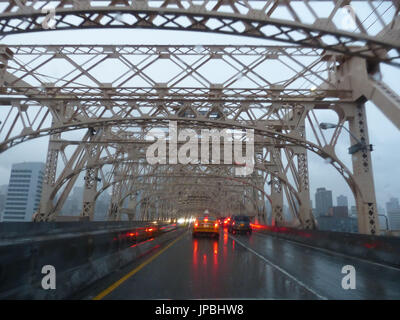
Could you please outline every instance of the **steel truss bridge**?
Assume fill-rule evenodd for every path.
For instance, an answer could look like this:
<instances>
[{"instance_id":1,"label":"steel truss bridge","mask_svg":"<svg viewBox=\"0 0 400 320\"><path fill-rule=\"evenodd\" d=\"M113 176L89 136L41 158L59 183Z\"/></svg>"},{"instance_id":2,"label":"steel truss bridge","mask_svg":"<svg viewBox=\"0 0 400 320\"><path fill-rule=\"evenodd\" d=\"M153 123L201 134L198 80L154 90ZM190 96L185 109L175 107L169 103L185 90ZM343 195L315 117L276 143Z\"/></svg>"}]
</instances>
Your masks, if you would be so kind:
<instances>
[{"instance_id":1,"label":"steel truss bridge","mask_svg":"<svg viewBox=\"0 0 400 320\"><path fill-rule=\"evenodd\" d=\"M182 0L127 1L67 0L54 1L0 0L0 37L31 32L57 32L43 27L48 6L55 8L55 30L67 30L99 28L133 28L209 32L280 41L286 44L273 46L235 45L8 45L0 45L0 101L3 114L0 125L0 151L3 157L15 145L40 137L49 136L45 175L39 212L35 215L35 221L55 221L80 174L85 176L82 217L93 220L96 199L107 190L113 190L108 219L119 220L126 214L130 220L166 220L209 210L221 216L240 211L255 217L256 221L267 224L267 213L272 215L272 225L311 229L317 228L310 206L309 172L307 153L312 152L329 161L347 183L355 197L360 233L376 235L379 230L370 151L365 147L352 154L352 168L347 167L336 153L337 140L348 133L341 128L347 125L351 134L349 146L359 141L369 146L365 102L371 101L400 129L400 97L380 80L380 65L400 66L400 36L399 1L352 1L340 0L322 1ZM146 160L146 151L150 143L146 138L151 129L165 130L173 121L181 128L190 128L200 135L203 129L228 129L238 133L254 130L254 172L248 176L236 175L239 163L225 164L221 161L204 163L150 165ZM328 133L320 129L320 116L324 109L337 114L337 126ZM348 31L341 22L342 9L349 5L354 8L354 28ZM283 212L283 203L289 204L292 220L286 221ZM81 133L81 138L73 140L65 135L74 129ZM270 203L272 213L267 212L266 202Z\"/></svg>"}]
</instances>

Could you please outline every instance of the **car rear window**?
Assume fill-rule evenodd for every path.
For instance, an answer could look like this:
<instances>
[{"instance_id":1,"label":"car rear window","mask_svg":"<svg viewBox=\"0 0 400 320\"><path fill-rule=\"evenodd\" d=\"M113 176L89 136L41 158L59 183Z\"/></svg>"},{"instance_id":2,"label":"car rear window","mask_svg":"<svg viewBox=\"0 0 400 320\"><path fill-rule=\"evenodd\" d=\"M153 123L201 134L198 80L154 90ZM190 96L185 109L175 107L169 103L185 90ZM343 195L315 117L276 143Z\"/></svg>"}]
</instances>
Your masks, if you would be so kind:
<instances>
[{"instance_id":1,"label":"car rear window","mask_svg":"<svg viewBox=\"0 0 400 320\"><path fill-rule=\"evenodd\" d=\"M239 216L235 217L235 220L238 221L248 222L250 221L249 217L245 216Z\"/></svg>"},{"instance_id":2,"label":"car rear window","mask_svg":"<svg viewBox=\"0 0 400 320\"><path fill-rule=\"evenodd\" d=\"M216 218L215 217L211 217L207 216L209 217L198 217L197 220L200 221L204 221L205 218L208 218L208 221L216 221Z\"/></svg>"}]
</instances>

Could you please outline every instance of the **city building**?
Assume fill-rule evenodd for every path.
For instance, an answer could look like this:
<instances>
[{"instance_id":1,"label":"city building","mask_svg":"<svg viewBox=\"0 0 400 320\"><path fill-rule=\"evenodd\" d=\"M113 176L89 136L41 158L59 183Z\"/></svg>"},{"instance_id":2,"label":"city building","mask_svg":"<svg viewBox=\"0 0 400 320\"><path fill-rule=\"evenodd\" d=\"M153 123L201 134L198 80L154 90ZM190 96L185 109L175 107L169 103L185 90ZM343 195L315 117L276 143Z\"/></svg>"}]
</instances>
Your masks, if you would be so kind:
<instances>
[{"instance_id":1,"label":"city building","mask_svg":"<svg viewBox=\"0 0 400 320\"><path fill-rule=\"evenodd\" d=\"M6 194L0 194L0 218L1 216L1 215L5 206L6 198Z\"/></svg>"},{"instance_id":2,"label":"city building","mask_svg":"<svg viewBox=\"0 0 400 320\"><path fill-rule=\"evenodd\" d=\"M337 206L340 207L348 207L348 199L347 197L343 195L339 195L337 198Z\"/></svg>"},{"instance_id":3,"label":"city building","mask_svg":"<svg viewBox=\"0 0 400 320\"><path fill-rule=\"evenodd\" d=\"M390 230L400 230L400 208L399 199L397 198L392 197L386 204L386 210L389 223L389 226Z\"/></svg>"},{"instance_id":4,"label":"city building","mask_svg":"<svg viewBox=\"0 0 400 320\"><path fill-rule=\"evenodd\" d=\"M6 222L15 222L32 221L32 215L38 210L40 202L45 164L40 162L27 162L23 163L13 164L9 181L7 192L6 201L3 212L1 216L1 221Z\"/></svg>"},{"instance_id":5,"label":"city building","mask_svg":"<svg viewBox=\"0 0 400 320\"><path fill-rule=\"evenodd\" d=\"M357 233L358 231L358 223L357 218L349 217L339 218L341 217L327 216L319 216L321 217L317 217L318 229L324 231L346 232L353 233Z\"/></svg>"},{"instance_id":6,"label":"city building","mask_svg":"<svg viewBox=\"0 0 400 320\"><path fill-rule=\"evenodd\" d=\"M351 206L350 212L350 216L353 217L357 217L357 210L356 206Z\"/></svg>"},{"instance_id":7,"label":"city building","mask_svg":"<svg viewBox=\"0 0 400 320\"><path fill-rule=\"evenodd\" d=\"M390 230L395 231L399 231L400 229L400 208L396 209L389 210L387 215L388 217Z\"/></svg>"},{"instance_id":8,"label":"city building","mask_svg":"<svg viewBox=\"0 0 400 320\"><path fill-rule=\"evenodd\" d=\"M324 188L317 188L317 190L315 194L316 212L318 216L325 216L329 214L329 209L333 207L332 195L332 191L328 190Z\"/></svg>"},{"instance_id":9,"label":"city building","mask_svg":"<svg viewBox=\"0 0 400 320\"><path fill-rule=\"evenodd\" d=\"M7 192L8 185L1 185L0 188L0 220L5 205Z\"/></svg>"},{"instance_id":10,"label":"city building","mask_svg":"<svg viewBox=\"0 0 400 320\"><path fill-rule=\"evenodd\" d=\"M392 210L399 209L400 207L398 198L392 198L394 197L390 198L390 201L386 203L386 211L388 212Z\"/></svg>"},{"instance_id":11,"label":"city building","mask_svg":"<svg viewBox=\"0 0 400 320\"><path fill-rule=\"evenodd\" d=\"M338 218L347 218L348 216L348 207L346 206L336 206L329 209L329 216L335 217Z\"/></svg>"}]
</instances>

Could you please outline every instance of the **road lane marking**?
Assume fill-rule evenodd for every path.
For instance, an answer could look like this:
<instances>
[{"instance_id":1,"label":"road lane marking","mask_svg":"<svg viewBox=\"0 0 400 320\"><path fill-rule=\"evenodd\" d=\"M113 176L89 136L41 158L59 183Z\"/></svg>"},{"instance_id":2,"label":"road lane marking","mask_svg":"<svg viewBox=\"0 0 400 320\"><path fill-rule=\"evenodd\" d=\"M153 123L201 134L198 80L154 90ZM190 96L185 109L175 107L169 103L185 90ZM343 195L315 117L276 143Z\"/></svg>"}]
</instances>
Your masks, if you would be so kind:
<instances>
[{"instance_id":1,"label":"road lane marking","mask_svg":"<svg viewBox=\"0 0 400 320\"><path fill-rule=\"evenodd\" d=\"M137 267L124 276L92 299L93 300L100 300L104 298L106 296L113 291L123 283L151 262L168 249L174 244L183 238L187 233L188 232L184 232L182 235L169 244L164 248L142 263Z\"/></svg>"},{"instance_id":2,"label":"road lane marking","mask_svg":"<svg viewBox=\"0 0 400 320\"><path fill-rule=\"evenodd\" d=\"M321 295L300 280L295 277L287 272L287 271L275 264L254 250L250 248L236 238L230 235L227 236L257 256L268 264L275 268L282 273L288 277L302 287L316 296L320 299L323 300L327 300L327 298Z\"/></svg>"},{"instance_id":3,"label":"road lane marking","mask_svg":"<svg viewBox=\"0 0 400 320\"><path fill-rule=\"evenodd\" d=\"M389 265L382 264L377 262L367 260L362 258L356 257L351 256L346 254L323 248L313 246L305 244L276 236L274 237L277 239L281 241L292 243L292 244L302 246L316 250L326 253L329 253L330 256L339 256L350 259L354 260L358 260L362 262L367 263L381 267L392 269L396 271L400 271L400 268ZM275 236L272 235L260 233L256 233L254 234L260 237L273 237Z\"/></svg>"}]
</instances>

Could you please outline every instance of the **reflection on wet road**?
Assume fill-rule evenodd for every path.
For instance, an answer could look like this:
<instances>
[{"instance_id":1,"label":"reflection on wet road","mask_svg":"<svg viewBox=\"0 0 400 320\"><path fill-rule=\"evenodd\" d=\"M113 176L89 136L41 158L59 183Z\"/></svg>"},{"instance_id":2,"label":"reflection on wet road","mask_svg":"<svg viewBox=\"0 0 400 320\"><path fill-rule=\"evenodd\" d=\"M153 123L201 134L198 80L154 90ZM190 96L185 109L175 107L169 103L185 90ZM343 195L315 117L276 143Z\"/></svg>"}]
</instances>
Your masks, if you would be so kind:
<instances>
[{"instance_id":1,"label":"reflection on wet road","mask_svg":"<svg viewBox=\"0 0 400 320\"><path fill-rule=\"evenodd\" d=\"M105 299L238 299L246 298L255 299L319 299L323 298L334 299L387 299L400 298L400 270L376 265L350 258L334 255L257 233L250 236L232 236L221 230L220 240L205 238L192 239L190 232L141 270L105 297ZM357 290L344 290L340 285L344 276L341 272L343 265L353 265L356 269Z\"/></svg>"}]
</instances>

